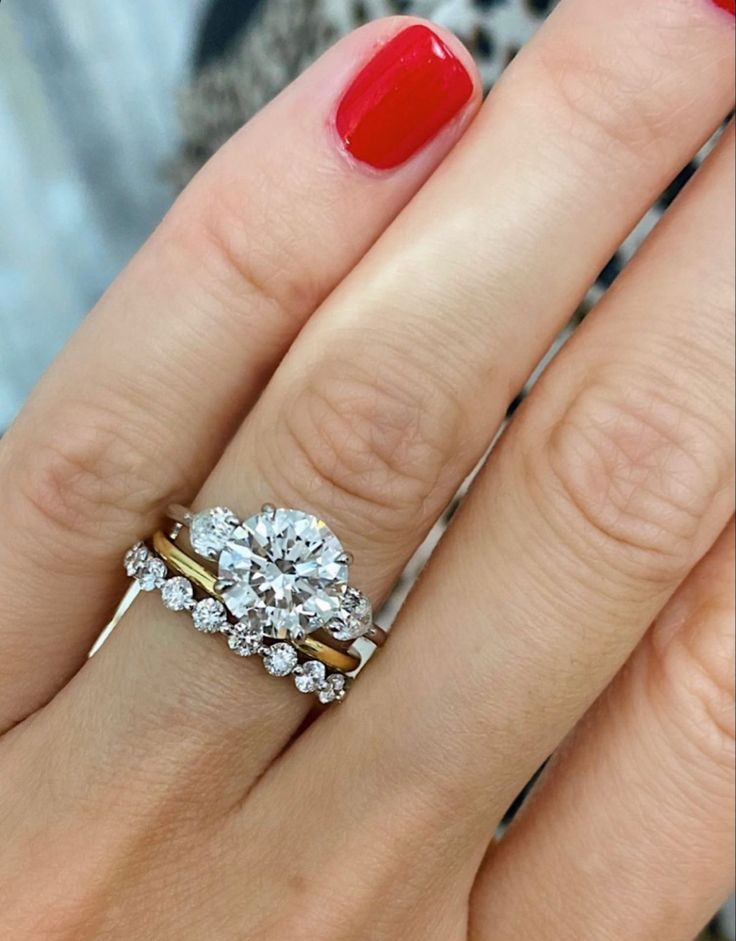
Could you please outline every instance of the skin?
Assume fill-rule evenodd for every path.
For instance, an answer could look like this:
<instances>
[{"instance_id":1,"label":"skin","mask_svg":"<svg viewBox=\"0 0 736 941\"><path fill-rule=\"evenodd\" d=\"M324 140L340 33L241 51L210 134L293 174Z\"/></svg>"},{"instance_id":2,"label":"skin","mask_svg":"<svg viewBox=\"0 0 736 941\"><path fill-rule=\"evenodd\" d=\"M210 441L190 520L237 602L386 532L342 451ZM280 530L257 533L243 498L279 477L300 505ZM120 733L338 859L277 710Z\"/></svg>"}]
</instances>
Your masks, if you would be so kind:
<instances>
[{"instance_id":1,"label":"skin","mask_svg":"<svg viewBox=\"0 0 736 941\"><path fill-rule=\"evenodd\" d=\"M120 593L120 557L127 546L152 530L171 499L250 510L264 502L306 508L326 518L355 557L352 581L380 603L450 498L487 448L510 401L624 235L733 108L733 20L705 0L564 0L480 108L480 93L427 149L393 173L369 174L338 151L329 123L337 97L360 61L407 22L379 20L340 43L237 135L205 168L72 340L0 445L0 725L0 935L20 939L181 939L474 941L578 938L689 941L729 891L733 853L733 133L730 129L646 245L546 373L487 462L394 627L389 643L342 704L308 724L309 700L185 625L154 598L141 598L93 660L85 656ZM520 819L497 845L491 841L505 809L535 769L554 756Z\"/></svg>"}]
</instances>

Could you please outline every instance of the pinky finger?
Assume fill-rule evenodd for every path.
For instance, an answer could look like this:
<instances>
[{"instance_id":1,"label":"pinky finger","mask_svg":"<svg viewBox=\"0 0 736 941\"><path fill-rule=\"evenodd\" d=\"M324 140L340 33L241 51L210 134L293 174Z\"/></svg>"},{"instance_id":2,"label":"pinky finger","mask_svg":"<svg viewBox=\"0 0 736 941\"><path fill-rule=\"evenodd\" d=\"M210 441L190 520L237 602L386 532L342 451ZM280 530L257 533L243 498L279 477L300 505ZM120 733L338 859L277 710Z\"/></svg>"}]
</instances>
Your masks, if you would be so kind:
<instances>
[{"instance_id":1,"label":"pinky finger","mask_svg":"<svg viewBox=\"0 0 736 941\"><path fill-rule=\"evenodd\" d=\"M490 851L475 886L472 941L577 938L594 938L600 941L640 938L650 941L691 941L733 885L734 837L734 744L733 685L734 663L734 522L673 598L627 666L554 759L506 837Z\"/></svg>"}]
</instances>

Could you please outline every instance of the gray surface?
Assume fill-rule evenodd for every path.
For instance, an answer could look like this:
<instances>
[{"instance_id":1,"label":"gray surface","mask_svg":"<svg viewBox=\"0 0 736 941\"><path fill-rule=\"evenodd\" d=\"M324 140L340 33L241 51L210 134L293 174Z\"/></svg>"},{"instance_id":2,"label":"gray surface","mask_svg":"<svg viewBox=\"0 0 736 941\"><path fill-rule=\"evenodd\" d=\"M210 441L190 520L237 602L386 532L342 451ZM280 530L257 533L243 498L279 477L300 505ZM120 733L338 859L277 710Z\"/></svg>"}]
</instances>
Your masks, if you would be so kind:
<instances>
[{"instance_id":1,"label":"gray surface","mask_svg":"<svg viewBox=\"0 0 736 941\"><path fill-rule=\"evenodd\" d=\"M191 36L204 0L127 0L123 5L87 0L35 0L31 3L5 2L0 9L0 347L0 431L8 424L41 372L82 317L158 221L173 196L159 169L176 148L175 95L184 78Z\"/></svg>"}]
</instances>

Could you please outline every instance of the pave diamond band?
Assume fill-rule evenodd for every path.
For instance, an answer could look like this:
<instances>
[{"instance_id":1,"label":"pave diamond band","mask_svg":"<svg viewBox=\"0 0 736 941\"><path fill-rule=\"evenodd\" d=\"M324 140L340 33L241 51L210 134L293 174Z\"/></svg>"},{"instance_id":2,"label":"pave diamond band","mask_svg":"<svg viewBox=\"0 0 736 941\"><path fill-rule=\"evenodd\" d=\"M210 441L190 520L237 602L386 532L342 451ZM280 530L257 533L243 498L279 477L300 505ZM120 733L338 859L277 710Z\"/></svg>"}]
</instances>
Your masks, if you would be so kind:
<instances>
[{"instance_id":1,"label":"pave diamond band","mask_svg":"<svg viewBox=\"0 0 736 941\"><path fill-rule=\"evenodd\" d=\"M143 591L159 591L164 605L173 611L188 612L196 629L204 633L223 633L234 654L245 657L258 656L271 676L292 677L299 692L316 694L323 704L343 699L351 683L387 635L373 623L371 601L348 581L352 558L323 519L299 510L264 506L260 512L242 521L229 508L217 507L196 513L177 505L168 510L174 525L169 533L157 532L149 543L138 543L125 555L125 570Z\"/></svg>"}]
</instances>

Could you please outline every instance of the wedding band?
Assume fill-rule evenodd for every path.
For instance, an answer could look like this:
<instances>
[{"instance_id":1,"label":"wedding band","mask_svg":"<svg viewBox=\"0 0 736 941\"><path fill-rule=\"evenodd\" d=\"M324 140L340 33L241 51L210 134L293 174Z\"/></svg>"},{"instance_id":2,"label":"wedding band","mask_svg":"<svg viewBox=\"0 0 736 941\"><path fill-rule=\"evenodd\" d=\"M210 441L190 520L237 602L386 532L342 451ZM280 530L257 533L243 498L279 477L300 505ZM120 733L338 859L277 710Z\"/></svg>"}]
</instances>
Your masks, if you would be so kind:
<instances>
[{"instance_id":1,"label":"wedding band","mask_svg":"<svg viewBox=\"0 0 736 941\"><path fill-rule=\"evenodd\" d=\"M348 582L351 558L324 520L300 510L264 505L260 512L242 521L226 507L216 507L196 513L176 504L168 509L173 524L169 532L157 531L148 543L139 543L126 553L125 569L143 591L159 590L164 604L172 610L188 611L200 632L226 634L230 649L242 656L260 655L267 672L277 676L291 676L300 692L315 692L323 703L341 700L354 679L385 640L385 632L373 623L369 598Z\"/></svg>"}]
</instances>

